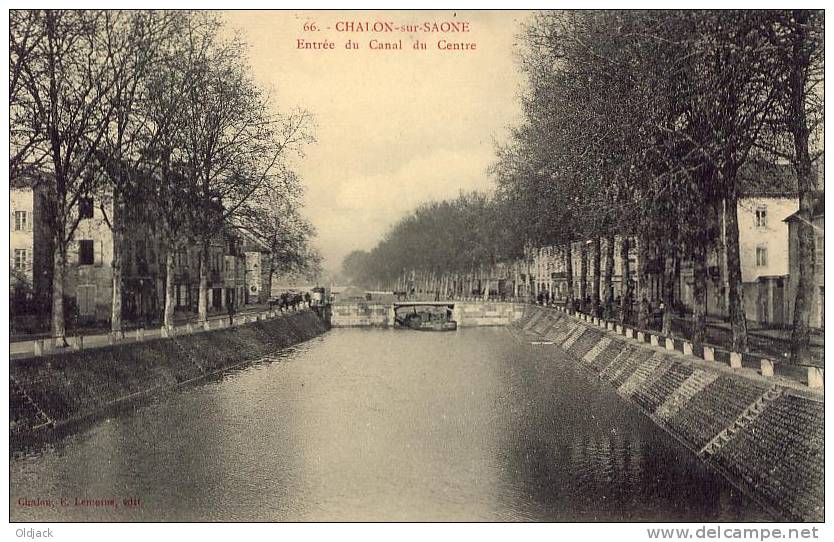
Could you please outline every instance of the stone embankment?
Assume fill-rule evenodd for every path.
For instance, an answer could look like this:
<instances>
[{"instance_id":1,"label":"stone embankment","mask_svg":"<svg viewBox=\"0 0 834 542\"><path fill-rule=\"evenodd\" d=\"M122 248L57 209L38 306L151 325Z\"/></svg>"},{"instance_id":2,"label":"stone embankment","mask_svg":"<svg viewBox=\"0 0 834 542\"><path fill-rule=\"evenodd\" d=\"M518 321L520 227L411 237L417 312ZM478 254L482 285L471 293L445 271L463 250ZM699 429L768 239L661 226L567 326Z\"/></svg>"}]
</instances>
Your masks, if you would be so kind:
<instances>
[{"instance_id":1,"label":"stone embankment","mask_svg":"<svg viewBox=\"0 0 834 542\"><path fill-rule=\"evenodd\" d=\"M766 376L719 361L707 361L678 350L673 342L660 346L660 341L598 320L576 318L558 310L531 306L514 326L549 342L566 353L593 378L609 383L616 391L737 487L776 516L790 521L824 521L824 404L822 391L782 379Z\"/></svg>"},{"instance_id":2,"label":"stone embankment","mask_svg":"<svg viewBox=\"0 0 834 542\"><path fill-rule=\"evenodd\" d=\"M138 342L126 342L100 348L27 358L13 359L10 363L10 435L13 441L22 441L51 434L102 414L115 407L155 394L171 390L232 367L258 359L321 334L328 326L312 311L304 310L237 326Z\"/></svg>"}]
</instances>

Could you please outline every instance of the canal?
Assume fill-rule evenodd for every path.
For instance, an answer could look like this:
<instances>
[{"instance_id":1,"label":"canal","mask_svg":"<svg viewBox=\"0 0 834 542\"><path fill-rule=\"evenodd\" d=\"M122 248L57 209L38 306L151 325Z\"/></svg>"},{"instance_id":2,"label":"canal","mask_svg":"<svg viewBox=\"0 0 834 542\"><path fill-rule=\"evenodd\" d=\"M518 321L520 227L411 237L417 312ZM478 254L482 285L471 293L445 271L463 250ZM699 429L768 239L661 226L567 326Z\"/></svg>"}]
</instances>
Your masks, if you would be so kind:
<instances>
[{"instance_id":1,"label":"canal","mask_svg":"<svg viewBox=\"0 0 834 542\"><path fill-rule=\"evenodd\" d=\"M618 521L725 521L767 519L760 510L707 469L668 435L618 397L608 385L593 380L551 346L531 344L531 339L513 328L465 328L449 334L387 329L337 329L269 358L97 422L79 432L49 444L13 452L10 467L12 521L177 521L323 521L327 520ZM23 499L52 502L51 506L22 506Z\"/></svg>"}]
</instances>

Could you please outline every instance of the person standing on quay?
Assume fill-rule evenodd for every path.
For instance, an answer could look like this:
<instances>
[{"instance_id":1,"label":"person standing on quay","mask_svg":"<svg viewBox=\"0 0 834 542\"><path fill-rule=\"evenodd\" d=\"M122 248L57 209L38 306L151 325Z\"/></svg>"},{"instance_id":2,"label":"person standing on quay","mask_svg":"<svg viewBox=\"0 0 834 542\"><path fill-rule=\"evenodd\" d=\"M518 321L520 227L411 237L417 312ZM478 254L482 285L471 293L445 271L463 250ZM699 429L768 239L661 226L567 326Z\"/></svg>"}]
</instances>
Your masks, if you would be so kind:
<instances>
[{"instance_id":1,"label":"person standing on quay","mask_svg":"<svg viewBox=\"0 0 834 542\"><path fill-rule=\"evenodd\" d=\"M230 326L234 326L234 319L235 311L234 302L230 301L228 304L228 310L227 308L229 318Z\"/></svg>"}]
</instances>

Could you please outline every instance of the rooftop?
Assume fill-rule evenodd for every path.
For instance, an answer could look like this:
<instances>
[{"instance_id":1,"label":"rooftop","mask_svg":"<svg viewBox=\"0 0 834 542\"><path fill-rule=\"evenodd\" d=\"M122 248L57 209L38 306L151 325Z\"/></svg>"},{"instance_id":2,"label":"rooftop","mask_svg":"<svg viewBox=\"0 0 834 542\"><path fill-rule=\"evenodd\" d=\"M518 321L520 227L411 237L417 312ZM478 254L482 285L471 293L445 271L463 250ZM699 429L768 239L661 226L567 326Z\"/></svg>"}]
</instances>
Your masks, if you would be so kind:
<instances>
[{"instance_id":1,"label":"rooftop","mask_svg":"<svg viewBox=\"0 0 834 542\"><path fill-rule=\"evenodd\" d=\"M816 197L812 213L812 218L824 217L824 197L820 192ZM799 219L799 210L783 220L786 222L790 222Z\"/></svg>"},{"instance_id":2,"label":"rooftop","mask_svg":"<svg viewBox=\"0 0 834 542\"><path fill-rule=\"evenodd\" d=\"M798 197L798 187L796 171L791 164L776 164L760 160L751 160L744 164L738 175L738 194L742 197Z\"/></svg>"}]
</instances>

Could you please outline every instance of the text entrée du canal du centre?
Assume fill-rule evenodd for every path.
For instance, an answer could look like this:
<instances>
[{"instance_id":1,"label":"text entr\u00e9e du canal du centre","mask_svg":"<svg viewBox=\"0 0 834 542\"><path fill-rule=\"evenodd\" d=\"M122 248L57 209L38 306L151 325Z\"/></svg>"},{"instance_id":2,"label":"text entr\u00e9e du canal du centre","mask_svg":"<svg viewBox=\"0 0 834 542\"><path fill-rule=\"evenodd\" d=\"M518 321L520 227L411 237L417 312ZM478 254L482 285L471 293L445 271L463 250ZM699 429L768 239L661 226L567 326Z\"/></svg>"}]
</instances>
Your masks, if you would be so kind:
<instances>
[{"instance_id":1,"label":"text entr\u00e9e du canal du centre","mask_svg":"<svg viewBox=\"0 0 834 542\"><path fill-rule=\"evenodd\" d=\"M406 50L423 51L434 50L452 52L470 52L477 51L478 45L470 36L472 29L469 21L418 21L406 23L379 20L367 21L340 20L334 23L323 24L309 19L303 25L304 37L296 38L295 48L300 50L321 51L347 50L354 51L365 49L376 51L401 51Z\"/></svg>"}]
</instances>

